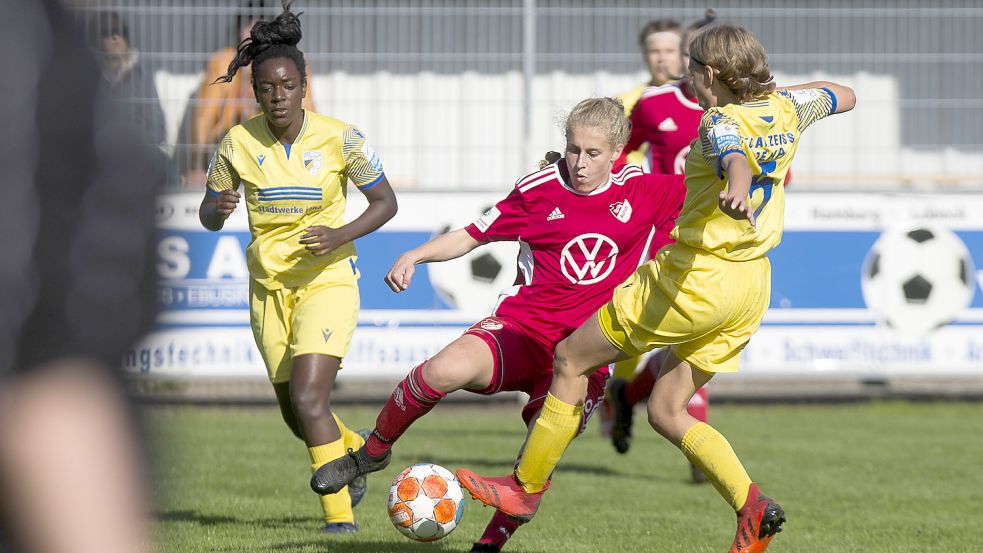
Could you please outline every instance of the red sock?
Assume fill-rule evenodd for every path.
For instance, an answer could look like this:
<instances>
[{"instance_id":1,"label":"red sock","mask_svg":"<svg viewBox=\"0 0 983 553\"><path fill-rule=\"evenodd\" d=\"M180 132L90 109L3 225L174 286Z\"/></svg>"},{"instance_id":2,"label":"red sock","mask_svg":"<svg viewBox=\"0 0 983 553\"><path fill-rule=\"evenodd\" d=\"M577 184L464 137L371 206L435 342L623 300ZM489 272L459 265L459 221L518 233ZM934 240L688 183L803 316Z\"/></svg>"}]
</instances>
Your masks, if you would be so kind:
<instances>
[{"instance_id":1,"label":"red sock","mask_svg":"<svg viewBox=\"0 0 983 553\"><path fill-rule=\"evenodd\" d=\"M495 543L500 549L509 540L521 523L516 519L508 516L500 511L496 511L486 528L478 543Z\"/></svg>"},{"instance_id":2,"label":"red sock","mask_svg":"<svg viewBox=\"0 0 983 553\"><path fill-rule=\"evenodd\" d=\"M366 452L372 457L380 457L390 450L393 444L411 425L415 421L430 411L446 394L432 388L423 381L422 370L425 363L421 363L411 371L407 377L398 384L377 418L375 429L365 443Z\"/></svg>"},{"instance_id":3,"label":"red sock","mask_svg":"<svg viewBox=\"0 0 983 553\"><path fill-rule=\"evenodd\" d=\"M688 413L695 418L703 422L707 422L708 418L708 409L709 403L707 390L705 386L697 391L687 406Z\"/></svg>"},{"instance_id":4,"label":"red sock","mask_svg":"<svg viewBox=\"0 0 983 553\"><path fill-rule=\"evenodd\" d=\"M653 355L649 360L644 367L625 388L625 398L629 405L633 406L645 400L651 393L655 384L655 376L660 369L659 364L661 360L661 356Z\"/></svg>"}]
</instances>

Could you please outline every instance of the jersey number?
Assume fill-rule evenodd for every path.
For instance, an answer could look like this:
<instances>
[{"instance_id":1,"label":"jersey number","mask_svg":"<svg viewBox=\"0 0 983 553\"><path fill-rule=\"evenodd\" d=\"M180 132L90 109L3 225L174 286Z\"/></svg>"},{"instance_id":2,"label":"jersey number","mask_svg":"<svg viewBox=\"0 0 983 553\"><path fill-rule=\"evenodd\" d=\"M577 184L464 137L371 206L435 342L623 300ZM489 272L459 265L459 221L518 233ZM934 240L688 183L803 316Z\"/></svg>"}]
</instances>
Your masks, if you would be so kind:
<instances>
[{"instance_id":1,"label":"jersey number","mask_svg":"<svg viewBox=\"0 0 983 553\"><path fill-rule=\"evenodd\" d=\"M756 219L760 214L771 198L775 180L768 174L775 170L777 163L776 161L771 161L761 165L762 173L752 178L749 195L753 203L754 197L756 191L760 190L762 194L761 202L756 210L753 212Z\"/></svg>"}]
</instances>

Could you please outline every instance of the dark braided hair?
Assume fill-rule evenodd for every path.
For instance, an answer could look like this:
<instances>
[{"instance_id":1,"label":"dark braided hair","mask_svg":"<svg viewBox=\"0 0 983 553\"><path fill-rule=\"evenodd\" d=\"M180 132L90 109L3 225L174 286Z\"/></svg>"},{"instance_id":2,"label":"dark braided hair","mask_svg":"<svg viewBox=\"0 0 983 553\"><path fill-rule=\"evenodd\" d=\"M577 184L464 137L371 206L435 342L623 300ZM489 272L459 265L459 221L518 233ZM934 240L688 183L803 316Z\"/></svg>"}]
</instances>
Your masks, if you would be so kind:
<instances>
[{"instance_id":1,"label":"dark braided hair","mask_svg":"<svg viewBox=\"0 0 983 553\"><path fill-rule=\"evenodd\" d=\"M691 34L702 28L714 23L718 17L715 9L711 8L707 8L703 18L692 23L686 28L683 34L683 41L684 47Z\"/></svg>"},{"instance_id":2,"label":"dark braided hair","mask_svg":"<svg viewBox=\"0 0 983 553\"><path fill-rule=\"evenodd\" d=\"M295 14L290 11L291 0L283 0L283 12L271 21L257 21L251 29L250 36L238 43L236 56L230 63L226 75L217 78L215 82L230 83L239 69L250 64L254 76L259 65L265 61L274 58L285 58L293 60L299 71L302 82L306 83L306 64L303 53L296 47L302 37L299 15L303 12Z\"/></svg>"}]
</instances>

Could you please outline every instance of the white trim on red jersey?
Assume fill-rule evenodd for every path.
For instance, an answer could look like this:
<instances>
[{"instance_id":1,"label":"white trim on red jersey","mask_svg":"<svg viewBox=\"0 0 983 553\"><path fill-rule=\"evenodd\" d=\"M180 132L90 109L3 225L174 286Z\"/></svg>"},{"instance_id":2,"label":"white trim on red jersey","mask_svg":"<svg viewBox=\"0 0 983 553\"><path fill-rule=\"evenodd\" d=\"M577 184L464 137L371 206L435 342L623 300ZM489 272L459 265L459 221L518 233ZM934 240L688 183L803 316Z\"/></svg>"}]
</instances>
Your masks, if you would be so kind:
<instances>
[{"instance_id":1,"label":"white trim on red jersey","mask_svg":"<svg viewBox=\"0 0 983 553\"><path fill-rule=\"evenodd\" d=\"M638 264L639 267L651 258L649 256L649 251L656 232L656 227L652 226L646 240L645 246L640 257Z\"/></svg>"},{"instance_id":2,"label":"white trim on red jersey","mask_svg":"<svg viewBox=\"0 0 983 553\"><path fill-rule=\"evenodd\" d=\"M581 192L571 187L561 178L557 179L566 190L578 196L589 196L603 193L611 186L612 180L609 173L609 177L605 183L597 188L589 192Z\"/></svg>"},{"instance_id":3,"label":"white trim on red jersey","mask_svg":"<svg viewBox=\"0 0 983 553\"><path fill-rule=\"evenodd\" d=\"M535 266L535 260L533 256L531 248L528 243L520 239L518 241L520 248L516 258L518 282L500 292L492 313L495 314L503 301L518 294L522 287L532 283Z\"/></svg>"},{"instance_id":4,"label":"white trim on red jersey","mask_svg":"<svg viewBox=\"0 0 983 553\"><path fill-rule=\"evenodd\" d=\"M644 173L640 166L633 164L625 164L618 173L612 175L611 179L617 186L623 186L629 179L640 176Z\"/></svg>"},{"instance_id":5,"label":"white trim on red jersey","mask_svg":"<svg viewBox=\"0 0 983 553\"><path fill-rule=\"evenodd\" d=\"M688 98L682 93L679 82L674 82L656 86L651 86L644 90L639 100L669 93L675 94L678 101L683 105L689 108L700 111L704 111L702 107Z\"/></svg>"},{"instance_id":6,"label":"white trim on red jersey","mask_svg":"<svg viewBox=\"0 0 983 553\"><path fill-rule=\"evenodd\" d=\"M608 189L612 183L621 186L628 180L634 177L642 175L643 171L639 166L631 164L623 166L617 173L609 175L608 181L603 185L588 193L583 193L569 186L562 178L557 162L544 169L531 174L518 180L516 186L520 192L524 193L540 185L555 179L567 190L579 196L588 196L602 193Z\"/></svg>"},{"instance_id":7,"label":"white trim on red jersey","mask_svg":"<svg viewBox=\"0 0 983 553\"><path fill-rule=\"evenodd\" d=\"M520 239L519 242L520 249L517 256L517 265L519 273L523 276L523 285L528 285L532 283L535 266L535 262L531 248L528 243Z\"/></svg>"},{"instance_id":8,"label":"white trim on red jersey","mask_svg":"<svg viewBox=\"0 0 983 553\"><path fill-rule=\"evenodd\" d=\"M517 181L515 187L519 189L523 193L537 186L554 178L560 179L558 167L555 163L543 169L521 178Z\"/></svg>"}]
</instances>

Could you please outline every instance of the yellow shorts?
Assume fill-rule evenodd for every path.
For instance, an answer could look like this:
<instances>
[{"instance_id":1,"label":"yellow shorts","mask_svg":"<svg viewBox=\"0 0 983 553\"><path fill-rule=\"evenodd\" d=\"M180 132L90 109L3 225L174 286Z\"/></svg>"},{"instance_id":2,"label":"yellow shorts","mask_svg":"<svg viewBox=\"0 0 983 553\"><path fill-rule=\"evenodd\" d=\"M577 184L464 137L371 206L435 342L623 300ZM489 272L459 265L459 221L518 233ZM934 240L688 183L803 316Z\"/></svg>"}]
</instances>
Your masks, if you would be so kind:
<instances>
[{"instance_id":1,"label":"yellow shorts","mask_svg":"<svg viewBox=\"0 0 983 553\"><path fill-rule=\"evenodd\" d=\"M694 367L708 373L738 371L740 353L758 328L770 302L770 263L767 258L741 262L727 261L701 250L675 243L661 250L655 259L644 264L624 283L617 287L611 301L599 310L596 316L602 331L611 344L630 355L637 356L658 347L669 346L674 354Z\"/></svg>"},{"instance_id":2,"label":"yellow shorts","mask_svg":"<svg viewBox=\"0 0 983 553\"><path fill-rule=\"evenodd\" d=\"M292 370L292 357L306 354L323 354L343 359L348 350L357 321L359 306L358 274L347 258L325 269L315 282L301 287L270 290L255 282L250 282L250 318L254 337L266 365L270 381L275 384L289 381Z\"/></svg>"}]
</instances>

